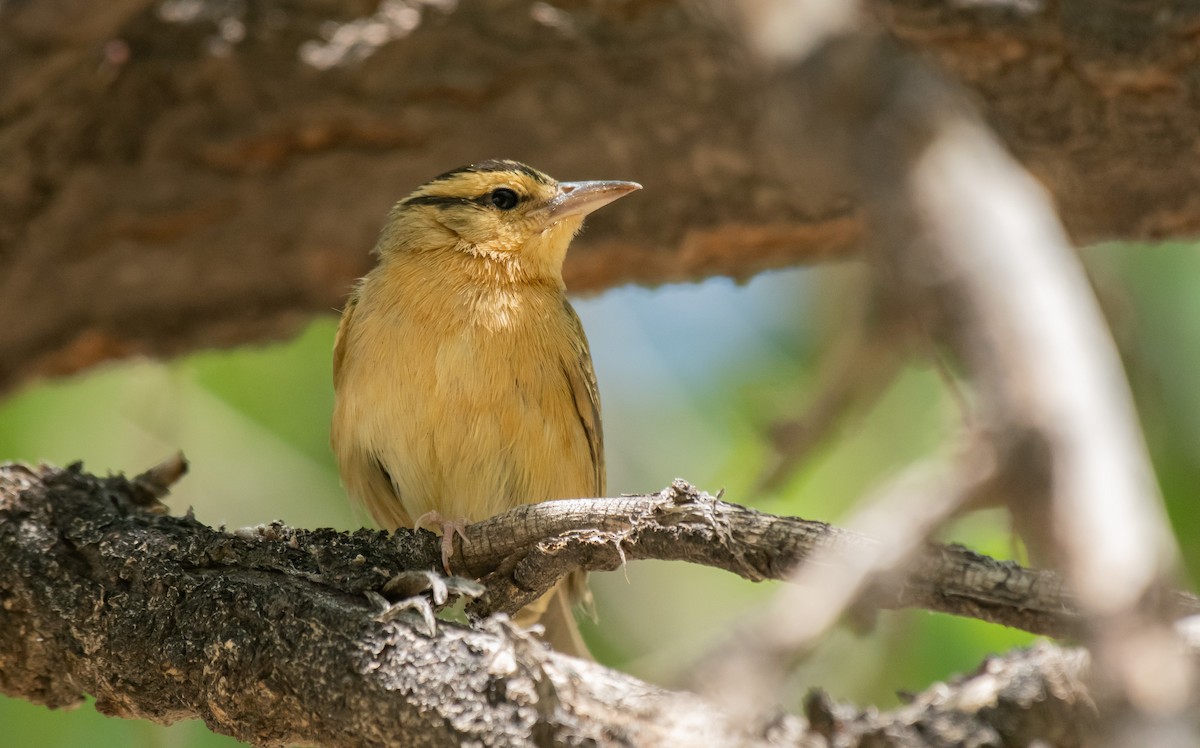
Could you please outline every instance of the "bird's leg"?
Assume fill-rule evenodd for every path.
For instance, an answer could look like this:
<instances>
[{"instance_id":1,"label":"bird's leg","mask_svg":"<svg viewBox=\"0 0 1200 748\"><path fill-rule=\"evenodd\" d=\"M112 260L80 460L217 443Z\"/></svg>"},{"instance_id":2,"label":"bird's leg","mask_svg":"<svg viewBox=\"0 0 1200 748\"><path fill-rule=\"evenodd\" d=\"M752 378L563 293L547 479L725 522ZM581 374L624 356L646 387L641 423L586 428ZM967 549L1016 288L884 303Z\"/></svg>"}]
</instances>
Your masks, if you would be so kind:
<instances>
[{"instance_id":1,"label":"bird's leg","mask_svg":"<svg viewBox=\"0 0 1200 748\"><path fill-rule=\"evenodd\" d=\"M454 533L458 535L466 543L467 539L465 532L466 524L465 520L447 520L436 510L431 510L417 518L414 524L414 529L430 529L441 533L442 558L444 570L449 574L451 573L450 560L454 550Z\"/></svg>"}]
</instances>

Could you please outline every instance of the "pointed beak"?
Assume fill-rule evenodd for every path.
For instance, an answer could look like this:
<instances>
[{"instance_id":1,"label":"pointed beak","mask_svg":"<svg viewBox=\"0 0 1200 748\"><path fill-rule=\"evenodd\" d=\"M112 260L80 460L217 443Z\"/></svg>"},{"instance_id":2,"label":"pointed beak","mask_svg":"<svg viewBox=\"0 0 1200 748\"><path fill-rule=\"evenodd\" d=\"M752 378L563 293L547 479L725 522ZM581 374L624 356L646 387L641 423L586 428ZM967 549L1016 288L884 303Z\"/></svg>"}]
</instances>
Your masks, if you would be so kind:
<instances>
[{"instance_id":1,"label":"pointed beak","mask_svg":"<svg viewBox=\"0 0 1200 748\"><path fill-rule=\"evenodd\" d=\"M634 191L641 189L641 185L633 182L619 181L583 181L579 182L563 182L558 184L558 193L545 208L545 221L548 226L571 216L584 216Z\"/></svg>"}]
</instances>

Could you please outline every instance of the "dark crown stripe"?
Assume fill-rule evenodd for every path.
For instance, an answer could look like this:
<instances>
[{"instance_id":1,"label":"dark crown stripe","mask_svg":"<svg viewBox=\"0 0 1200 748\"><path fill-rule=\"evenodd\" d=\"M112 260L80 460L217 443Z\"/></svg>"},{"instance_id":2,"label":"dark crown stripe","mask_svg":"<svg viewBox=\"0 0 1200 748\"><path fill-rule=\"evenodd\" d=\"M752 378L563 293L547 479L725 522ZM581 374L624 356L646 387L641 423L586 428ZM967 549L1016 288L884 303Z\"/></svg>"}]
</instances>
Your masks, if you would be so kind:
<instances>
[{"instance_id":1,"label":"dark crown stripe","mask_svg":"<svg viewBox=\"0 0 1200 748\"><path fill-rule=\"evenodd\" d=\"M438 182L450 179L458 175L466 173L482 173L513 172L523 174L543 184L550 185L551 181L542 173L522 163L509 160L489 160L462 167L442 174L434 178L431 182Z\"/></svg>"}]
</instances>

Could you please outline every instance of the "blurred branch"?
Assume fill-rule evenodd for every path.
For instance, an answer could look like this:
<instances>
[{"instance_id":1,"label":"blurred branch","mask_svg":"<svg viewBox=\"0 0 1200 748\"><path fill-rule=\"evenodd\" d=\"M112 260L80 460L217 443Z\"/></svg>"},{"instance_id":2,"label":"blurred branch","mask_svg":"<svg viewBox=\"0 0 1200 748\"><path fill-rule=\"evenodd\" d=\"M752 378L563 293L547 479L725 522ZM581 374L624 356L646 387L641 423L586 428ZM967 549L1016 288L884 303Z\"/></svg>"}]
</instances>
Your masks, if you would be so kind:
<instances>
[{"instance_id":1,"label":"blurred branch","mask_svg":"<svg viewBox=\"0 0 1200 748\"><path fill-rule=\"evenodd\" d=\"M1051 560L1063 573L1088 620L1088 637L1098 678L1136 717L1178 716L1190 701L1192 670L1180 666L1169 617L1153 603L1175 579L1178 554L1115 344L1087 279L1046 194L974 117L951 114L935 124L930 120L909 122L917 131L930 132L929 142L908 157L906 208L916 220L909 225L911 254L896 253L890 261L903 263L923 254L945 272L935 292L911 286L912 294L928 294L940 308L943 339L961 359L977 389L982 427L996 451L999 477L991 498L1008 504L1016 524L1038 558ZM911 113L914 101L896 97L897 107Z\"/></svg>"},{"instance_id":2,"label":"blurred branch","mask_svg":"<svg viewBox=\"0 0 1200 748\"><path fill-rule=\"evenodd\" d=\"M390 202L433 175L468 161L501 156L519 157L564 178L635 178L648 188L634 201L592 221L566 266L568 286L578 293L630 282L653 284L725 274L742 279L765 269L844 256L860 251L865 225L853 176L824 139L794 138L804 148L781 158L764 126L775 120L795 133L803 120L774 110L765 96L767 81L726 28L681 2L572 2L556 8L529 0L459 3L451 13L423 3L414 27L383 18L377 1L276 3L41 0L5 4L0 19L0 347L0 392L34 376L75 371L114 357L173 354L289 335L314 315L336 307L368 262L368 252ZM1003 139L1051 191L1075 240L1188 236L1200 230L1200 151L1193 147L1200 98L1185 94L1198 69L1193 49L1196 9L1157 13L1120 3L931 3L914 0L872 0L863 13L919 54L933 59L975 91Z\"/></svg>"},{"instance_id":3,"label":"blurred branch","mask_svg":"<svg viewBox=\"0 0 1200 748\"><path fill-rule=\"evenodd\" d=\"M909 552L960 507L998 502L1007 505L1034 552L1062 568L1086 621L1084 636L1093 649L1097 678L1116 724L1174 723L1189 700L1191 672L1174 655L1179 645L1159 605L1173 573L1176 553L1115 347L1082 268L1045 192L1006 152L956 85L844 11L802 3L809 14L834 16L843 25L825 38L808 39L799 63L768 46L759 51L780 69L770 98L784 126L773 137L782 162L819 142L853 174L869 236L867 248L877 279L963 368L973 386L978 418L970 427L974 467L944 470L934 484L885 510L876 535L884 547L875 560L854 559L860 571L847 577L833 552L796 576L818 587L817 597L799 601L791 588L783 591L771 615L750 624L742 663L728 662L739 655L721 652L717 684L755 706L783 678L786 667L851 606L868 578L888 568L900 569ZM826 29L812 19L797 18L794 3L744 5L761 13L747 15L749 38L766 29L781 39L780 22ZM1154 742L1147 731L1136 742Z\"/></svg>"},{"instance_id":4,"label":"blurred branch","mask_svg":"<svg viewBox=\"0 0 1200 748\"><path fill-rule=\"evenodd\" d=\"M975 673L935 686L918 695L907 695L907 704L889 712L863 711L832 703L821 691L810 692L805 702L805 714L813 731L825 735L828 745L869 746L1090 746L1097 735L1097 710L1087 690L1089 662L1087 652L1041 644L1026 650L1017 650L986 660Z\"/></svg>"},{"instance_id":5,"label":"blurred branch","mask_svg":"<svg viewBox=\"0 0 1200 748\"><path fill-rule=\"evenodd\" d=\"M132 480L94 477L79 470L0 468L0 692L54 707L75 706L89 692L103 713L164 723L199 716L214 730L260 745L312 744L321 746L458 745L472 740L509 745L637 744L642 746L809 745L819 735L859 740L873 735L881 746L946 745L945 737L963 730L1036 737L1085 733L1092 722L1084 681L1088 658L1081 652L1043 647L990 661L981 674L936 687L895 712L861 711L813 695L806 708L815 725L777 714L760 724L735 721L712 703L690 694L669 692L588 662L558 655L496 616L471 629L439 621L432 630L408 600L380 608L375 594L399 568L436 569L441 545L429 532L299 531L273 525L228 533L163 513L155 498L178 476L179 462ZM619 543L632 557L721 558L752 537L738 563L774 571L810 544L860 545L871 542L820 524L771 517L713 500L680 482L658 495L586 502L550 502L470 527L468 547L487 536L500 544L465 557L469 565L506 557L520 541L494 532L554 533L563 549L581 543L583 520L592 511L600 528L625 523ZM958 547L933 548L920 563L959 570L960 580L983 573L999 598L1045 604L1059 592L1053 577L982 559ZM689 550L666 552L672 541Z\"/></svg>"}]
</instances>

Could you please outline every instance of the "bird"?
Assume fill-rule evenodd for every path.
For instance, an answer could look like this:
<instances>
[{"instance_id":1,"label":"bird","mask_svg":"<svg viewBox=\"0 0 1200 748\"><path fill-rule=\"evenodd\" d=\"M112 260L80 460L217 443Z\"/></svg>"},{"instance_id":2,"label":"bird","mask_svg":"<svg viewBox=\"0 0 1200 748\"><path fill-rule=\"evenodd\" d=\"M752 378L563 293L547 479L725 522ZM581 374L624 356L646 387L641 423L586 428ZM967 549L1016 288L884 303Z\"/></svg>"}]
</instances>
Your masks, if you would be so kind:
<instances>
[{"instance_id":1,"label":"bird","mask_svg":"<svg viewBox=\"0 0 1200 748\"><path fill-rule=\"evenodd\" d=\"M604 497L606 480L599 393L588 343L579 317L568 300L561 269L569 246L589 213L642 187L629 181L558 181L516 160L488 160L442 173L393 205L374 248L377 264L356 285L344 307L333 352L334 407L330 440L345 490L384 528L431 526L443 534L443 563L449 572L455 531L522 504L565 498ZM587 595L583 573L576 572L514 617L521 626L542 622L545 642L561 652L588 658L571 605Z\"/></svg>"}]
</instances>

